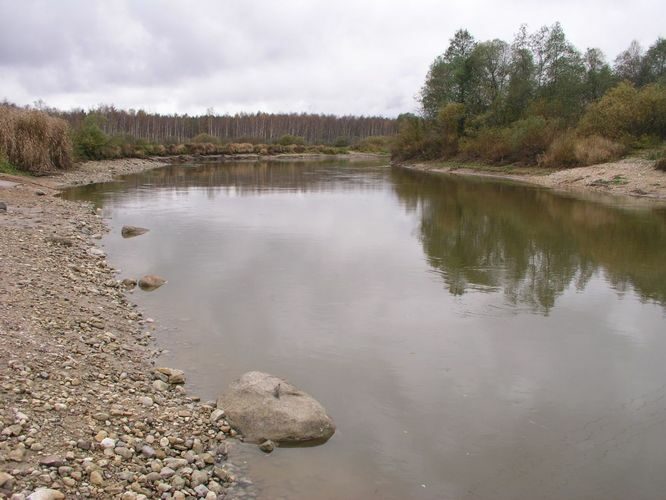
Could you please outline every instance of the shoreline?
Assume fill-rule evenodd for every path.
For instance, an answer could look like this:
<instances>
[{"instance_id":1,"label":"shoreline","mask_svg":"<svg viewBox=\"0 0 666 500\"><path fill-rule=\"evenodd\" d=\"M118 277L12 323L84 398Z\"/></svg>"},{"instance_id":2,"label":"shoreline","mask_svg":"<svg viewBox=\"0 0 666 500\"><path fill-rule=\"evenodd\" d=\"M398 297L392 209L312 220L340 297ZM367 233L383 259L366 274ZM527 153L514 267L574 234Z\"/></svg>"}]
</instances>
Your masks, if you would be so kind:
<instances>
[{"instance_id":1,"label":"shoreline","mask_svg":"<svg viewBox=\"0 0 666 500\"><path fill-rule=\"evenodd\" d=\"M520 182L543 187L562 192L610 195L617 197L629 197L658 203L666 202L666 173L654 169L652 161L635 158L628 158L619 161L583 167L555 170L524 167L499 167L483 165L466 165L465 163L439 162L397 163L392 166L430 173L494 178Z\"/></svg>"},{"instance_id":2,"label":"shoreline","mask_svg":"<svg viewBox=\"0 0 666 500\"><path fill-rule=\"evenodd\" d=\"M159 161L130 159L87 163L58 176L42 177L0 175L0 201L6 204L6 211L0 210L0 349L0 498L24 499L43 488L40 498L68 498L72 497L140 499L158 497L167 492L174 498L255 496L251 482L243 478L241 470L226 460L233 446L229 441L236 434L216 409L215 402L202 402L185 390L178 370L166 371L178 375L170 378L155 369L156 348L153 338L153 320L143 317L126 292L96 242L110 229L90 204L67 201L55 196L66 186L111 181L115 176L138 172L166 165Z\"/></svg>"}]
</instances>

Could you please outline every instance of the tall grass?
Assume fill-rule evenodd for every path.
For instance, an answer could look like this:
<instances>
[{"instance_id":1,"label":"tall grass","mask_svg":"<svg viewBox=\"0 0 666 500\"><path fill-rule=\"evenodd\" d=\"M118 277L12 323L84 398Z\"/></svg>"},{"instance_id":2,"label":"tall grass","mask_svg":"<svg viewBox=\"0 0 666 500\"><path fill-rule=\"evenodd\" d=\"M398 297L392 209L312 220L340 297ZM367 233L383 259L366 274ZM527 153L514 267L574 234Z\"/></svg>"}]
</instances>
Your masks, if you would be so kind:
<instances>
[{"instance_id":1,"label":"tall grass","mask_svg":"<svg viewBox=\"0 0 666 500\"><path fill-rule=\"evenodd\" d=\"M0 106L0 156L4 157L8 163L20 169L36 175L43 175L54 171L71 167L72 163L72 146L69 133L69 126L64 120L50 116L43 112L16 108L9 106Z\"/></svg>"}]
</instances>

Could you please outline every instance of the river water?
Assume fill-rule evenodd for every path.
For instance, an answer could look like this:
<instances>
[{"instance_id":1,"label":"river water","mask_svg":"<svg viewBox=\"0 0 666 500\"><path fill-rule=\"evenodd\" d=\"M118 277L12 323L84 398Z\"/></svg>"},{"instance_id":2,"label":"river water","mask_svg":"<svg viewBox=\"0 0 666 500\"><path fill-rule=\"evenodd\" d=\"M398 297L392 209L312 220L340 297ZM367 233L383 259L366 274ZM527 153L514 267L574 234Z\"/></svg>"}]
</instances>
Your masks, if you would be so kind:
<instances>
[{"instance_id":1,"label":"river water","mask_svg":"<svg viewBox=\"0 0 666 500\"><path fill-rule=\"evenodd\" d=\"M205 399L214 399L231 380L252 369L279 375L319 399L339 427L331 441L319 447L279 449L265 456L252 445L243 445L241 455L263 498L314 499L658 499L666 494L666 210L604 199L582 199L528 186L493 180L429 174L360 163L321 162L317 163L233 163L172 166L124 178L121 182L80 187L64 194L67 198L92 200L103 208L113 230L102 242L121 278L154 273L168 278L168 284L153 293L135 292L133 298L149 316L158 319L158 345L167 350L160 362L187 371L189 390ZM122 240L119 229L125 224L148 227L149 234Z\"/></svg>"}]
</instances>

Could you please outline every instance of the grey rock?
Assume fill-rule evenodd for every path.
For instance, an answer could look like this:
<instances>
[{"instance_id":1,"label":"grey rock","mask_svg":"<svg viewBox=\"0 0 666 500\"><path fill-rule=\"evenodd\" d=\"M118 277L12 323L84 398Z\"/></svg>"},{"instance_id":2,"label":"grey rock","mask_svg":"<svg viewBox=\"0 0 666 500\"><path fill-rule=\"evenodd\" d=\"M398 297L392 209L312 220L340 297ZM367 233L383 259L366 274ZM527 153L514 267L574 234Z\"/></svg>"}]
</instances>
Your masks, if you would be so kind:
<instances>
[{"instance_id":1,"label":"grey rock","mask_svg":"<svg viewBox=\"0 0 666 500\"><path fill-rule=\"evenodd\" d=\"M5 202L0 202L0 213L4 213L7 212L7 206Z\"/></svg>"},{"instance_id":2,"label":"grey rock","mask_svg":"<svg viewBox=\"0 0 666 500\"><path fill-rule=\"evenodd\" d=\"M247 441L258 443L269 440L279 444L318 444L326 441L335 433L335 425L321 404L305 392L301 391L284 380L269 374L255 371L246 373L238 380L232 383L226 392L218 399L217 406L225 410L227 420L242 433ZM276 387L279 392L276 396Z\"/></svg>"},{"instance_id":3,"label":"grey rock","mask_svg":"<svg viewBox=\"0 0 666 500\"><path fill-rule=\"evenodd\" d=\"M121 230L121 234L123 238L130 238L138 236L144 234L150 230L145 228L134 226L124 225Z\"/></svg>"}]
</instances>

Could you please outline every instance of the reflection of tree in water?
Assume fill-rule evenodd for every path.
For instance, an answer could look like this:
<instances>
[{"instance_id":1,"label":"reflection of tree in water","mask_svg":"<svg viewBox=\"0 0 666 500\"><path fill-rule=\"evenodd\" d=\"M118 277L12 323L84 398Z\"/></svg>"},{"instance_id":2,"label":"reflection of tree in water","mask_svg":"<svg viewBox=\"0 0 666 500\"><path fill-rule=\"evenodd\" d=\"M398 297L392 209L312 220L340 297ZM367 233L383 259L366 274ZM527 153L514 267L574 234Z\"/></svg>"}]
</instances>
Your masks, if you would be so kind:
<instances>
[{"instance_id":1,"label":"reflection of tree in water","mask_svg":"<svg viewBox=\"0 0 666 500\"><path fill-rule=\"evenodd\" d=\"M502 289L510 302L525 304L547 314L557 298L571 284L582 290L598 269L603 269L608 280L620 291L632 285L643 298L666 303L666 268L662 254L666 248L666 223L663 212L636 212L614 209L582 200L559 196L547 191L524 186L493 182L480 179L458 179L393 169L391 175L395 191L406 208L420 213L420 238L430 265L440 272L451 293L462 294L471 288Z\"/></svg>"}]
</instances>

